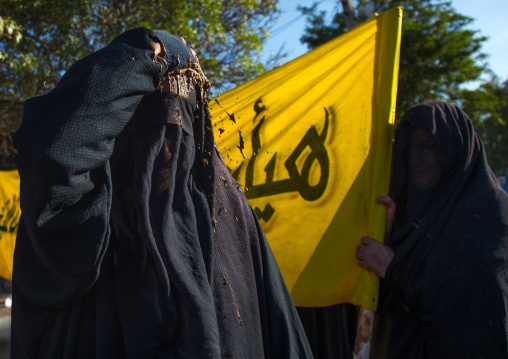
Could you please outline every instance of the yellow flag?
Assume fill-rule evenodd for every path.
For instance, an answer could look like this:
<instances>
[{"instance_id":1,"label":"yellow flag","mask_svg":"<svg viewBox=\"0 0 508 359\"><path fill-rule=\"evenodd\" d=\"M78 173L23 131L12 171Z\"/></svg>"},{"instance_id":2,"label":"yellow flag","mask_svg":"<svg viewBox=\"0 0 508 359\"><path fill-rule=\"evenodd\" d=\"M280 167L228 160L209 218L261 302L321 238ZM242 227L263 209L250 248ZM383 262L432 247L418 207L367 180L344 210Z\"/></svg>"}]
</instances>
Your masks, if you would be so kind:
<instances>
[{"instance_id":1,"label":"yellow flag","mask_svg":"<svg viewBox=\"0 0 508 359\"><path fill-rule=\"evenodd\" d=\"M13 256L17 232L21 212L20 208L19 193L20 180L17 170L2 170L0 173L0 277L10 280L12 280L12 276Z\"/></svg>"},{"instance_id":2,"label":"yellow flag","mask_svg":"<svg viewBox=\"0 0 508 359\"><path fill-rule=\"evenodd\" d=\"M378 280L373 274L358 267L354 252L363 235L383 240L385 208L377 202L377 196L388 194L391 150L397 85L402 9L396 8L376 17L347 33L296 59L218 97L210 102L216 141L227 166L243 187L250 202L257 214L296 306L327 306L343 302L348 302L370 309L376 309Z\"/></svg>"}]
</instances>

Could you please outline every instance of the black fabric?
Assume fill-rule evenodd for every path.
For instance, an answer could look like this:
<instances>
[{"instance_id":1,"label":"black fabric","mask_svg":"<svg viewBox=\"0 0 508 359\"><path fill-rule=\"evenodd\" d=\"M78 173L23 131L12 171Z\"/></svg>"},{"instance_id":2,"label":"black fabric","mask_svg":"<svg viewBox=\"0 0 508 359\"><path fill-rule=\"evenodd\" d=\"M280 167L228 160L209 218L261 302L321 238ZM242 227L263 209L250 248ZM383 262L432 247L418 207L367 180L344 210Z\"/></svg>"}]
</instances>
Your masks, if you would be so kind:
<instances>
[{"instance_id":1,"label":"black fabric","mask_svg":"<svg viewBox=\"0 0 508 359\"><path fill-rule=\"evenodd\" d=\"M371 358L508 358L507 332L508 282L508 195L502 190L488 165L483 146L466 114L456 106L439 102L428 102L416 106L406 113L397 128L393 151L393 190L398 209L389 244L395 251L395 255L381 284L379 306L376 316ZM413 189L408 187L408 134L412 128L427 129L433 134L443 175L439 183L415 197L429 196L420 210L414 210L411 200Z\"/></svg>"},{"instance_id":2,"label":"black fabric","mask_svg":"<svg viewBox=\"0 0 508 359\"><path fill-rule=\"evenodd\" d=\"M184 71L197 68L197 60L180 39L164 32L139 28L123 34L105 48L76 63L49 94L26 101L23 123L13 141L19 153L16 159L21 179L21 204L22 212L14 260L11 354L13 358L302 358L312 356L295 309L257 219L235 180L231 177L215 146L207 102L202 84L192 82ZM154 90L174 74L179 94Z\"/></svg>"},{"instance_id":3,"label":"black fabric","mask_svg":"<svg viewBox=\"0 0 508 359\"><path fill-rule=\"evenodd\" d=\"M346 303L326 307L297 307L297 311L299 315L315 359L349 359L353 357L355 343L357 324L357 310L352 304Z\"/></svg>"}]
</instances>

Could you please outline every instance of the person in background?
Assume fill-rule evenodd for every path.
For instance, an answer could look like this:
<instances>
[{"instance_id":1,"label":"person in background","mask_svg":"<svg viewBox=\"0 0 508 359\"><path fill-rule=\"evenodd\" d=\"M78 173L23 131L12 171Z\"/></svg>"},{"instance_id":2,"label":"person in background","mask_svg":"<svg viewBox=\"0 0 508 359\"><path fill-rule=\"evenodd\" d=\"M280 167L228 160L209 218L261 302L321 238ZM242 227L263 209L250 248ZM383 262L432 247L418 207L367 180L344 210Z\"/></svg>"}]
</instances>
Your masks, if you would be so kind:
<instances>
[{"instance_id":1,"label":"person in background","mask_svg":"<svg viewBox=\"0 0 508 359\"><path fill-rule=\"evenodd\" d=\"M295 308L260 226L244 194L228 171L215 144L206 93L209 86L194 52L180 38L161 31L139 28L123 33L106 47L84 58L72 66L54 89L47 94L26 101L23 121L13 140L18 153L16 161L21 180L20 191L22 212L14 257L11 349L13 358L312 358L311 353Z\"/></svg>"},{"instance_id":2,"label":"person in background","mask_svg":"<svg viewBox=\"0 0 508 359\"><path fill-rule=\"evenodd\" d=\"M427 102L413 107L402 118L397 128L394 141L392 167L393 199L387 196L380 197L379 201L387 206L387 219L385 245L369 237L362 238L356 254L358 264L381 277L379 303L375 318L371 352L371 358L508 358L508 196L499 185L495 176L488 165L483 145L467 115L457 106L441 102Z\"/></svg>"}]
</instances>

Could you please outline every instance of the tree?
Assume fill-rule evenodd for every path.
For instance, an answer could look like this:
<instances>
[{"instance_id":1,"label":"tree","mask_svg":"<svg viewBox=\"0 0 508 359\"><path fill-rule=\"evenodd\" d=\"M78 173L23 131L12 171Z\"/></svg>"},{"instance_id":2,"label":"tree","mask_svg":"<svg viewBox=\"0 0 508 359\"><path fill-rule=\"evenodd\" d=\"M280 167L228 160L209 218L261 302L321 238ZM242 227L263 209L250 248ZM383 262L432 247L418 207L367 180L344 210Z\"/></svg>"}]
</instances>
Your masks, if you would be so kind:
<instances>
[{"instance_id":1,"label":"tree","mask_svg":"<svg viewBox=\"0 0 508 359\"><path fill-rule=\"evenodd\" d=\"M263 71L263 67L257 60L268 34L267 30L278 15L278 0L147 0L143 1L125 0L1 0L2 14L0 18L0 95L27 97L35 95L38 85L47 78L58 77L75 61L103 47L121 33L129 29L141 26L156 29L162 29L185 38L188 44L196 50L204 71L215 89L225 89L254 77Z\"/></svg>"},{"instance_id":2,"label":"tree","mask_svg":"<svg viewBox=\"0 0 508 359\"><path fill-rule=\"evenodd\" d=\"M469 115L474 124L476 132L480 135L484 144L487 154L488 161L490 166L498 176L507 174L508 166L508 79L502 84L493 76L488 82L481 84L479 88L472 90L466 89L462 91L460 103L465 112Z\"/></svg>"},{"instance_id":3,"label":"tree","mask_svg":"<svg viewBox=\"0 0 508 359\"><path fill-rule=\"evenodd\" d=\"M356 5L356 15L359 24L372 16L367 9L372 8L379 10L400 6L404 7L397 102L397 119L413 105L425 101L458 99L462 93L461 86L471 81L478 80L485 71L485 56L481 51L481 45L487 38L478 35L478 32L466 28L474 20L456 12L449 1L435 0L357 0ZM346 21L342 13L338 12L329 25L324 22L326 13L317 11L317 3L312 7L301 7L300 10L307 15L308 24L305 33L300 39L311 49L347 31Z\"/></svg>"}]
</instances>

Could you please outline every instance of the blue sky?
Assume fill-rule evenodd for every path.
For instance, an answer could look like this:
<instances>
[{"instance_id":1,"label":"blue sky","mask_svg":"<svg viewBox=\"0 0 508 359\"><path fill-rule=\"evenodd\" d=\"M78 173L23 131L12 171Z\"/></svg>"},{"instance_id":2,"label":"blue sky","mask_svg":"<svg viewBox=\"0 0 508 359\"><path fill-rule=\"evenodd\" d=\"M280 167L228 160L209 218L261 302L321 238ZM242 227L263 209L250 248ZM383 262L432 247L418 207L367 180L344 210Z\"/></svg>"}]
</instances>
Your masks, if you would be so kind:
<instances>
[{"instance_id":1,"label":"blue sky","mask_svg":"<svg viewBox=\"0 0 508 359\"><path fill-rule=\"evenodd\" d=\"M489 56L488 60L489 66L501 80L508 80L508 0L452 0L452 6L460 13L475 19L470 28L479 31L480 34L489 38L481 50ZM275 52L283 45L288 55L287 62L309 51L299 40L304 31L306 24L306 20L297 9L298 5L310 6L317 0L280 0L281 15L278 21L271 30L272 36L266 44L262 54L262 59L267 59L271 52ZM331 20L333 12L337 9L338 0L325 0L320 3L319 8L327 11L327 19Z\"/></svg>"}]
</instances>

